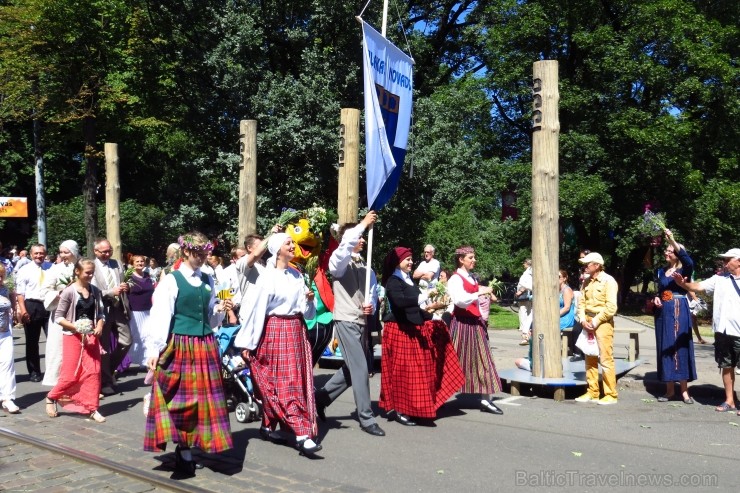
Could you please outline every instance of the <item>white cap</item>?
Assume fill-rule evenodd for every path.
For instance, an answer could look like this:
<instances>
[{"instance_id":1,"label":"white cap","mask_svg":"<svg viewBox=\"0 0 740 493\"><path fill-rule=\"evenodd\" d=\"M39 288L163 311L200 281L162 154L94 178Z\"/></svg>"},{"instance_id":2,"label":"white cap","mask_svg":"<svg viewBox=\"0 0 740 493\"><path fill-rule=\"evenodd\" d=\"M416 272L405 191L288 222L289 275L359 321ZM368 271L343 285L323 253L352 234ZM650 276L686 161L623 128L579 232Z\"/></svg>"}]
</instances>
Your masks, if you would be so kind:
<instances>
[{"instance_id":1,"label":"white cap","mask_svg":"<svg viewBox=\"0 0 740 493\"><path fill-rule=\"evenodd\" d=\"M724 258L740 258L740 248L733 248L729 250L726 253L718 255L719 257Z\"/></svg>"},{"instance_id":2,"label":"white cap","mask_svg":"<svg viewBox=\"0 0 740 493\"><path fill-rule=\"evenodd\" d=\"M594 252L592 252L580 259L579 258L579 263L583 264L587 264L593 262L602 265L604 265L604 261L602 256L598 253Z\"/></svg>"}]
</instances>

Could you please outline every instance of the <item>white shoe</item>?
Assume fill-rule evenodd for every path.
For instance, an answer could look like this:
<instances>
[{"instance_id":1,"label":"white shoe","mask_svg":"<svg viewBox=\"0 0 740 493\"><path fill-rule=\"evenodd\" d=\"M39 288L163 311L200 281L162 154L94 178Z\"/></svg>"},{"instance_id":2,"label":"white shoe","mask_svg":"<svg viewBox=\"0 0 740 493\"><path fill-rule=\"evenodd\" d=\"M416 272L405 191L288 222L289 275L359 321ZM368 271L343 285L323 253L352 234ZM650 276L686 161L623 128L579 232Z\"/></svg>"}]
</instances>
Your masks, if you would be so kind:
<instances>
[{"instance_id":1,"label":"white shoe","mask_svg":"<svg viewBox=\"0 0 740 493\"><path fill-rule=\"evenodd\" d=\"M97 410L91 413L90 418L91 419L98 423L104 423L106 420L105 416L104 418Z\"/></svg>"},{"instance_id":2,"label":"white shoe","mask_svg":"<svg viewBox=\"0 0 740 493\"><path fill-rule=\"evenodd\" d=\"M147 417L149 411L151 399L151 393L148 393L144 396L143 401L143 413L145 417Z\"/></svg>"},{"instance_id":3,"label":"white shoe","mask_svg":"<svg viewBox=\"0 0 740 493\"><path fill-rule=\"evenodd\" d=\"M740 375L740 368L735 368L735 373L739 375Z\"/></svg>"},{"instance_id":4,"label":"white shoe","mask_svg":"<svg viewBox=\"0 0 740 493\"><path fill-rule=\"evenodd\" d=\"M10 399L9 399L2 402L2 408L7 412L10 414L16 414L20 413L20 408Z\"/></svg>"}]
</instances>

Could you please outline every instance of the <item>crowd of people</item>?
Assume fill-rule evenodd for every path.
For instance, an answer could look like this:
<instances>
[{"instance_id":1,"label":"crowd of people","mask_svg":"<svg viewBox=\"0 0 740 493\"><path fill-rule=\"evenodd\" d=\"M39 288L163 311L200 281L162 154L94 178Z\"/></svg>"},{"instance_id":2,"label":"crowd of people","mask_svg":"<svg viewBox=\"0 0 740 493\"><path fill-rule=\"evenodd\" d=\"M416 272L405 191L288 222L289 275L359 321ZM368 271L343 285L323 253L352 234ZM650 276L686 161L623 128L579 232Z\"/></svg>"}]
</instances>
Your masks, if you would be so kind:
<instances>
[{"instance_id":1,"label":"crowd of people","mask_svg":"<svg viewBox=\"0 0 740 493\"><path fill-rule=\"evenodd\" d=\"M324 304L315 285L293 261L297 247L281 225L275 225L266 238L252 233L223 260L207 237L196 231L181 236L167 248L165 265L160 268L155 259L133 254L121 266L107 238L94 243L94 258L81 257L78 244L70 239L59 244L57 262L49 262L45 246L35 244L16 263L0 261L0 397L4 411L17 414L12 328L15 321L23 324L26 339L25 358L30 380L51 387L45 398L47 416L59 417L59 408L86 415L97 424L107 421L98 410L100 399L118 392L116 376L131 365L146 372L151 391L147 397L144 451L161 451L173 442L177 471L191 476L200 466L193 460L192 446L214 454L233 447L216 328L227 325L239 327L234 343L245 365L249 367L262 408L259 437L280 444L291 442L302 455L313 455L322 449L318 429L332 403L351 386L361 430L377 438L385 435L372 408L369 380L373 363L368 364L368 340L376 316L383 319L380 407L389 419L407 427L435 419L440 406L456 393L477 395L477 407L484 413L504 414L494 401L502 386L489 342L488 308L497 299L492 288L483 284L475 273L476 251L465 244L454 250L455 271L442 270L433 245L424 246L422 261L415 267L412 249L398 245L386 254L380 279L362 258L366 233L378 219L372 210L361 221L339 227L335 247L326 254L326 268L332 279L333 300ZM665 265L656 271L655 324L658 377L666 386L658 402L674 400L676 381L684 404L693 404L687 384L696 379L690 298L694 292L713 293L715 357L721 370L726 399L716 411L735 411L733 370L740 361L740 248L723 253L724 271L705 281L693 282L694 263L684 246L676 242L671 231L666 229ZM577 292L570 288L566 269L558 272L560 331L579 325L585 336L594 340L599 353L584 355L587 392L574 400L605 405L618 403L613 343L618 288L600 253L583 251L579 261L583 268ZM531 370L533 264L527 258L516 291L522 342L530 346L530 355L515 362L520 368ZM332 338L338 339L343 359L342 367L320 388L314 388L313 367ZM41 367L39 343L42 330L46 334L45 371ZM4 283L15 268L14 290ZM216 296L226 285L229 297ZM602 369L603 395L599 384L599 364Z\"/></svg>"}]
</instances>

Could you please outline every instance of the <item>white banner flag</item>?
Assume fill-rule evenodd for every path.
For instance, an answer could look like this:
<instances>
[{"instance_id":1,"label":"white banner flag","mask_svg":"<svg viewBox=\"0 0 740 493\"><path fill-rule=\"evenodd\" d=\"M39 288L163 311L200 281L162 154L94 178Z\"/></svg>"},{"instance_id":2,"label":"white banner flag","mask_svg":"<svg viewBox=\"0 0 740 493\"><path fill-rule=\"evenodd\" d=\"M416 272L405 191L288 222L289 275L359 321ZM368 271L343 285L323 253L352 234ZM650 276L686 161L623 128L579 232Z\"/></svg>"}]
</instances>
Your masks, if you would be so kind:
<instances>
[{"instance_id":1,"label":"white banner flag","mask_svg":"<svg viewBox=\"0 0 740 493\"><path fill-rule=\"evenodd\" d=\"M401 174L406 153L411 119L413 86L412 79L413 60L405 54L363 21L364 75L367 193L369 208L377 211L386 204L396 191Z\"/></svg>"}]
</instances>

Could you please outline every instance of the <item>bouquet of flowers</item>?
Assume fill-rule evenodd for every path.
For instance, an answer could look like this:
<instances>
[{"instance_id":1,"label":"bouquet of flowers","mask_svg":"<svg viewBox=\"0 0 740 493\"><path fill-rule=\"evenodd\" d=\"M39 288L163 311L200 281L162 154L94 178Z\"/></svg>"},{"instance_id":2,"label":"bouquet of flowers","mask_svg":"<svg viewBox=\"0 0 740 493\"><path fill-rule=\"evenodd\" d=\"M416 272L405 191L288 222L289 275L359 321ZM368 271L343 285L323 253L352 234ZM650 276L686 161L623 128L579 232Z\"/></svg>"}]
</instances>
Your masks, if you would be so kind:
<instances>
[{"instance_id":1,"label":"bouquet of flowers","mask_svg":"<svg viewBox=\"0 0 740 493\"><path fill-rule=\"evenodd\" d=\"M277 221L280 226L284 227L300 218L302 214L298 211L294 209L290 208L283 208L282 212Z\"/></svg>"},{"instance_id":2,"label":"bouquet of flowers","mask_svg":"<svg viewBox=\"0 0 740 493\"><path fill-rule=\"evenodd\" d=\"M311 227L311 230L315 233L319 233L323 231L327 228L329 221L326 209L315 204L312 207L305 210L304 215Z\"/></svg>"},{"instance_id":3,"label":"bouquet of flowers","mask_svg":"<svg viewBox=\"0 0 740 493\"><path fill-rule=\"evenodd\" d=\"M490 281L489 285L492 289L493 294L497 297L500 297L503 292L504 288L504 283L496 278L495 277Z\"/></svg>"},{"instance_id":4,"label":"bouquet of flowers","mask_svg":"<svg viewBox=\"0 0 740 493\"><path fill-rule=\"evenodd\" d=\"M74 323L76 331L81 334L86 335L93 333L93 325L92 320L86 317L82 317Z\"/></svg>"},{"instance_id":5,"label":"bouquet of flowers","mask_svg":"<svg viewBox=\"0 0 740 493\"><path fill-rule=\"evenodd\" d=\"M666 228L665 218L663 213L655 213L648 209L644 213L641 220L638 224L638 230L644 237L649 238L660 237Z\"/></svg>"},{"instance_id":6,"label":"bouquet of flowers","mask_svg":"<svg viewBox=\"0 0 740 493\"><path fill-rule=\"evenodd\" d=\"M135 268L131 267L124 272L123 278L123 282L127 283L131 288L133 286L133 282L132 277L135 272Z\"/></svg>"}]
</instances>

